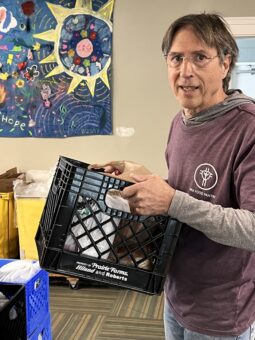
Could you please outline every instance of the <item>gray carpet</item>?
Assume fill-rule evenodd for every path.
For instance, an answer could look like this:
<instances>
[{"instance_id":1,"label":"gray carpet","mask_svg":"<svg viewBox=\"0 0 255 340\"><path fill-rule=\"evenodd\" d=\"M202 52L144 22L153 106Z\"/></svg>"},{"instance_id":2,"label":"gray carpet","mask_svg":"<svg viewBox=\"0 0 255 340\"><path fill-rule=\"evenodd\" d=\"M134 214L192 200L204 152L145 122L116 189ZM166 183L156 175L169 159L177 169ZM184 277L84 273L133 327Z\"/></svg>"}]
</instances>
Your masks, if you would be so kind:
<instances>
[{"instance_id":1,"label":"gray carpet","mask_svg":"<svg viewBox=\"0 0 255 340\"><path fill-rule=\"evenodd\" d=\"M132 291L110 287L87 285L89 284L82 285L77 289L73 289L66 284L61 283L51 282L50 287L50 300L52 331L53 339L66 340L77 339L88 340L119 340L123 339L128 340L164 340L164 333L162 316L163 310L163 294L159 296L152 296Z\"/></svg>"}]
</instances>

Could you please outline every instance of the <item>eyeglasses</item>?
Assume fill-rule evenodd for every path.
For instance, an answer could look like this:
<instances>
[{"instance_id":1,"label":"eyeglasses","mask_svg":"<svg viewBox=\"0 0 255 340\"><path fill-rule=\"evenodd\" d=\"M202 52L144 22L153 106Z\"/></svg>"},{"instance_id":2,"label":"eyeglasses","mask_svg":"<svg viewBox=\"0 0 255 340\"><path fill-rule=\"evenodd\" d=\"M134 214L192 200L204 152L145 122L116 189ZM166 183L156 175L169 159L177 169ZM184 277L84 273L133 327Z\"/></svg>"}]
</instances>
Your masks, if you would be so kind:
<instances>
[{"instance_id":1,"label":"eyeglasses","mask_svg":"<svg viewBox=\"0 0 255 340\"><path fill-rule=\"evenodd\" d=\"M168 66L174 68L179 68L182 64L185 59L192 63L192 65L193 65L198 68L203 68L207 66L211 60L212 60L219 56L218 55L211 57L207 57L206 55L199 53L194 54L188 57L180 54L172 53L168 53L170 54L164 55Z\"/></svg>"}]
</instances>

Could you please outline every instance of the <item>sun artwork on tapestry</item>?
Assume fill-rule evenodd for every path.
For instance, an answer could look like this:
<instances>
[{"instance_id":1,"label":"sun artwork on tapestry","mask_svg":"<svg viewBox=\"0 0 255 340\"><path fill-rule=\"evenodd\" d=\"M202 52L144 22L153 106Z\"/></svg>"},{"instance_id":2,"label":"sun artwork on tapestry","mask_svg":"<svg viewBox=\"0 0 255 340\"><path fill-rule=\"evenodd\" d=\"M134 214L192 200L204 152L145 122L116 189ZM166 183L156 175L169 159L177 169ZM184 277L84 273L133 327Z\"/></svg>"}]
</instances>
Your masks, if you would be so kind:
<instances>
[{"instance_id":1,"label":"sun artwork on tapestry","mask_svg":"<svg viewBox=\"0 0 255 340\"><path fill-rule=\"evenodd\" d=\"M112 21L114 0L35 0L31 1L17 0L0 0L0 137L44 137L57 138L90 135L107 135L112 133L112 101L111 78L112 40Z\"/></svg>"}]
</instances>

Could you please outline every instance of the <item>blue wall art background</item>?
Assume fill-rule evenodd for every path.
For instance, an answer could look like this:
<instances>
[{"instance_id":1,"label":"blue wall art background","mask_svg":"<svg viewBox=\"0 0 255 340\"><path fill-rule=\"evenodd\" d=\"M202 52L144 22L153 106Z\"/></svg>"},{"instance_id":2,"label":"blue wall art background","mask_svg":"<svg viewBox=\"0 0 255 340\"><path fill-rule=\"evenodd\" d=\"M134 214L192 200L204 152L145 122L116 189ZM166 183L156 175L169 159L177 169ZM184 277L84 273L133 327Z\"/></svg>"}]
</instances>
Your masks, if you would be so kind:
<instances>
[{"instance_id":1,"label":"blue wall art background","mask_svg":"<svg viewBox=\"0 0 255 340\"><path fill-rule=\"evenodd\" d=\"M58 138L74 136L95 135L106 135L112 133L111 67L112 45L112 27L114 0L35 0L31 1L17 0L5 0L0 2L0 137L43 137Z\"/></svg>"}]
</instances>

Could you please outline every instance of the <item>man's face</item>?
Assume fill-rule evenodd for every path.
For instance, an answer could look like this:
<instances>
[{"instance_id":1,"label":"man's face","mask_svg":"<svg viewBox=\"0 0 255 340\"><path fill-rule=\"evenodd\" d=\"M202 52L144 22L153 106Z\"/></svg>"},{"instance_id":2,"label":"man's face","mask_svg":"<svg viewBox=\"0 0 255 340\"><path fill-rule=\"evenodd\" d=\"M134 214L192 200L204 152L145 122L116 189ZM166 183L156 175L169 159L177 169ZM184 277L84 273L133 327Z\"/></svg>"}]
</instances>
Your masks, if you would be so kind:
<instances>
[{"instance_id":1,"label":"man's face","mask_svg":"<svg viewBox=\"0 0 255 340\"><path fill-rule=\"evenodd\" d=\"M222 80L226 77L229 67L230 61L230 57L226 56L223 63L220 62L216 48L211 48L205 45L194 33L191 27L187 26L179 30L176 34L169 52L171 59L180 60L182 56L184 58L178 67L172 67L168 65L168 77L169 83L177 99L183 108L186 116L189 117L194 116L204 109L223 101L226 96L223 90ZM205 66L200 67L195 64L189 59L184 59L190 57L199 60L205 58L207 61Z\"/></svg>"}]
</instances>

